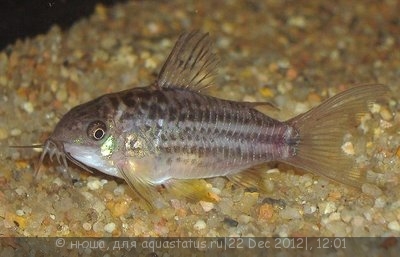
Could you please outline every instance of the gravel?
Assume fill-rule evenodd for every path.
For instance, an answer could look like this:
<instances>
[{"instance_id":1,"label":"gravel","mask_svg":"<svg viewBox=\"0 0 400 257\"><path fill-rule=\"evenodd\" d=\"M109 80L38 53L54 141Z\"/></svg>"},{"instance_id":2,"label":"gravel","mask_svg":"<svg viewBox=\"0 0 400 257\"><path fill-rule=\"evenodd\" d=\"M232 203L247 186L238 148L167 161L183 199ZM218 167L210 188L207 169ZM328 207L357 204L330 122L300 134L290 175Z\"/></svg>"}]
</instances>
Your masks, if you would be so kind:
<instances>
[{"instance_id":1,"label":"gravel","mask_svg":"<svg viewBox=\"0 0 400 257\"><path fill-rule=\"evenodd\" d=\"M334 2L258 1L217 2L179 1L130 1L110 7L98 6L90 18L77 21L70 29L63 31L55 25L46 34L14 43L0 54L0 155L2 159L0 170L0 235L5 236L156 236L246 236L376 236L393 237L400 236L400 192L399 179L400 161L399 110L398 106L400 78L399 74L400 60L398 14L395 1L350 2L342 0ZM45 161L38 176L34 177L39 153L33 149L9 148L8 145L27 145L43 143L53 129L61 115L74 106L106 93L151 83L178 36L182 31L196 28L210 32L221 60L216 85L206 92L214 96L233 100L270 101L280 109L267 114L282 120L288 119L315 106L328 97L359 83L385 83L393 90L389 100L372 106L372 112L362 118L360 126L352 131L343 149L354 157L359 168L367 172L370 180L359 189L336 183L280 163L271 163L263 169L263 191L246 190L222 178L208 179L215 202L194 202L161 193L155 210L149 211L123 181L97 172L91 174L73 165L68 169L75 180L74 184L56 170L57 162ZM2 256L13 250L8 245L0 250ZM227 217L233 222L231 226L222 221Z\"/></svg>"}]
</instances>

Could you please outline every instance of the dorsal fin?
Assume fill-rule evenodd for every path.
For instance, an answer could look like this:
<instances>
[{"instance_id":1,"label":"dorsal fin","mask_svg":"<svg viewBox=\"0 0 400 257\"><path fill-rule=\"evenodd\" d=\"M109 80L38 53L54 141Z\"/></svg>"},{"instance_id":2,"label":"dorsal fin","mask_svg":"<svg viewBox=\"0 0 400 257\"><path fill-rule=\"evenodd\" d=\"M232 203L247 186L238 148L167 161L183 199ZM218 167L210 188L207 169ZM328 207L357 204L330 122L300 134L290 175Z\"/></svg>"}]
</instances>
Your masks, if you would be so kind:
<instances>
[{"instance_id":1,"label":"dorsal fin","mask_svg":"<svg viewBox=\"0 0 400 257\"><path fill-rule=\"evenodd\" d=\"M160 87L168 88L175 87L181 87L190 89L196 91L198 91L211 85L213 81L213 77L215 73L218 60L217 56L212 52L211 41L208 33L202 33L198 31L194 31L181 34L174 47L164 64L155 83Z\"/></svg>"}]
</instances>

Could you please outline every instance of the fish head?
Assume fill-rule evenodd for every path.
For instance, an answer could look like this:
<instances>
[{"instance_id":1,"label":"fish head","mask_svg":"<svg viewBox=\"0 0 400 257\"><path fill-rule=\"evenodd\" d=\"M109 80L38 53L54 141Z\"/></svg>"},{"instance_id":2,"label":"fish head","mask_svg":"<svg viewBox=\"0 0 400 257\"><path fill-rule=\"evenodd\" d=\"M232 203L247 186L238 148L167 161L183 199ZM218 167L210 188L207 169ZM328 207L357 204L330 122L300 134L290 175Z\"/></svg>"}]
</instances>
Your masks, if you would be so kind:
<instances>
[{"instance_id":1,"label":"fish head","mask_svg":"<svg viewBox=\"0 0 400 257\"><path fill-rule=\"evenodd\" d=\"M60 164L67 168L67 159L83 168L91 167L109 175L118 176L118 172L110 157L117 150L117 146L115 134L116 127L113 119L114 111L104 97L99 98L73 108L63 116L56 126L53 132L45 142L43 152L40 161L40 166L47 153L51 159L55 155Z\"/></svg>"}]
</instances>

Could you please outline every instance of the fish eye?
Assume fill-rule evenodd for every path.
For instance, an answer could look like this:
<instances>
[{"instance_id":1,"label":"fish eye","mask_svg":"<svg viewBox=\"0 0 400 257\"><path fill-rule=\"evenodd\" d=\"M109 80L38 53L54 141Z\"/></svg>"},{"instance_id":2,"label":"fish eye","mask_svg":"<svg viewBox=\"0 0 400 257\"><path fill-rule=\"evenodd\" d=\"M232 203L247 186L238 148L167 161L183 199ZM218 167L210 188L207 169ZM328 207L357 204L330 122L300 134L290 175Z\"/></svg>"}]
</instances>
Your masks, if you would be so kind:
<instances>
[{"instance_id":1,"label":"fish eye","mask_svg":"<svg viewBox=\"0 0 400 257\"><path fill-rule=\"evenodd\" d=\"M88 125L87 132L88 137L94 140L98 141L104 138L105 134L106 136L107 127L105 123L101 121L93 121Z\"/></svg>"}]
</instances>

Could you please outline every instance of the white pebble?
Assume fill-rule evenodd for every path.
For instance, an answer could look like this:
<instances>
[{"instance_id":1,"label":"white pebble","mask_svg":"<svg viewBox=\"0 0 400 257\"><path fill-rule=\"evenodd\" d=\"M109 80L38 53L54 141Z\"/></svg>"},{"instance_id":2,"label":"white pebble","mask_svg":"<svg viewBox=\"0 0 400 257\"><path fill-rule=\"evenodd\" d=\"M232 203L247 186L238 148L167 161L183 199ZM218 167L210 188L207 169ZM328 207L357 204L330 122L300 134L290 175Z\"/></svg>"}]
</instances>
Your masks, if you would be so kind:
<instances>
[{"instance_id":1,"label":"white pebble","mask_svg":"<svg viewBox=\"0 0 400 257\"><path fill-rule=\"evenodd\" d=\"M15 190L16 193L20 196L25 195L23 194L28 194L26 192L26 188L22 186L21 186L16 189Z\"/></svg>"},{"instance_id":2,"label":"white pebble","mask_svg":"<svg viewBox=\"0 0 400 257\"><path fill-rule=\"evenodd\" d=\"M311 204L305 204L303 208L304 213L306 214L310 214L314 213L317 209L317 207L315 205Z\"/></svg>"},{"instance_id":3,"label":"white pebble","mask_svg":"<svg viewBox=\"0 0 400 257\"><path fill-rule=\"evenodd\" d=\"M19 209L17 210L16 211L16 215L19 216L23 216L25 213L23 210Z\"/></svg>"},{"instance_id":4,"label":"white pebble","mask_svg":"<svg viewBox=\"0 0 400 257\"><path fill-rule=\"evenodd\" d=\"M342 151L349 155L354 155L355 153L354 147L352 143L350 142L346 142L342 145L341 149L344 150Z\"/></svg>"},{"instance_id":5,"label":"white pebble","mask_svg":"<svg viewBox=\"0 0 400 257\"><path fill-rule=\"evenodd\" d=\"M215 193L216 195L220 195L221 194L221 190L219 188L213 187L211 188L211 192Z\"/></svg>"},{"instance_id":6,"label":"white pebble","mask_svg":"<svg viewBox=\"0 0 400 257\"><path fill-rule=\"evenodd\" d=\"M201 220L200 220L196 221L196 222L193 227L195 228L193 229L200 230L205 229L206 227L206 225L205 221Z\"/></svg>"},{"instance_id":7,"label":"white pebble","mask_svg":"<svg viewBox=\"0 0 400 257\"><path fill-rule=\"evenodd\" d=\"M90 223L86 222L85 221L82 225L85 230L87 231L91 230L92 226Z\"/></svg>"},{"instance_id":8,"label":"white pebble","mask_svg":"<svg viewBox=\"0 0 400 257\"><path fill-rule=\"evenodd\" d=\"M295 105L294 112L298 114L303 113L309 110L310 109L308 105L303 103L298 103Z\"/></svg>"},{"instance_id":9,"label":"white pebble","mask_svg":"<svg viewBox=\"0 0 400 257\"><path fill-rule=\"evenodd\" d=\"M268 174L279 173L280 172L279 169L275 168L271 169L270 169L265 172Z\"/></svg>"},{"instance_id":10,"label":"white pebble","mask_svg":"<svg viewBox=\"0 0 400 257\"><path fill-rule=\"evenodd\" d=\"M107 224L104 226L104 231L110 233L111 233L115 230L116 226L116 224L112 222Z\"/></svg>"},{"instance_id":11,"label":"white pebble","mask_svg":"<svg viewBox=\"0 0 400 257\"><path fill-rule=\"evenodd\" d=\"M377 197L379 198L376 198L374 206L376 208L384 208L386 204L386 200L382 197Z\"/></svg>"},{"instance_id":12,"label":"white pebble","mask_svg":"<svg viewBox=\"0 0 400 257\"><path fill-rule=\"evenodd\" d=\"M34 108L31 102L27 102L23 103L23 106L22 106L24 110L28 113L33 113L34 109Z\"/></svg>"},{"instance_id":13,"label":"white pebble","mask_svg":"<svg viewBox=\"0 0 400 257\"><path fill-rule=\"evenodd\" d=\"M335 211L336 211L337 208L335 203L333 202L323 202L318 204L319 209L322 214L329 214Z\"/></svg>"},{"instance_id":14,"label":"white pebble","mask_svg":"<svg viewBox=\"0 0 400 257\"><path fill-rule=\"evenodd\" d=\"M382 106L376 103L373 103L370 109L371 113L376 113L380 112L381 107Z\"/></svg>"},{"instance_id":15,"label":"white pebble","mask_svg":"<svg viewBox=\"0 0 400 257\"><path fill-rule=\"evenodd\" d=\"M201 201L200 200L200 204L205 212L207 212L211 211L214 207L214 203L211 202Z\"/></svg>"},{"instance_id":16,"label":"white pebble","mask_svg":"<svg viewBox=\"0 0 400 257\"><path fill-rule=\"evenodd\" d=\"M123 195L125 191L125 187L122 185L120 185L116 187L113 192L115 196Z\"/></svg>"},{"instance_id":17,"label":"white pebble","mask_svg":"<svg viewBox=\"0 0 400 257\"><path fill-rule=\"evenodd\" d=\"M90 190L96 190L101 188L102 186L102 185L101 181L97 180L90 180L92 181L88 181L87 186Z\"/></svg>"},{"instance_id":18,"label":"white pebble","mask_svg":"<svg viewBox=\"0 0 400 257\"><path fill-rule=\"evenodd\" d=\"M400 231L400 225L398 221L392 221L388 223L388 228L394 231Z\"/></svg>"},{"instance_id":19,"label":"white pebble","mask_svg":"<svg viewBox=\"0 0 400 257\"><path fill-rule=\"evenodd\" d=\"M17 136L21 135L22 131L20 129L16 128L15 128L11 130L10 133L12 136Z\"/></svg>"},{"instance_id":20,"label":"white pebble","mask_svg":"<svg viewBox=\"0 0 400 257\"><path fill-rule=\"evenodd\" d=\"M287 22L288 24L289 25L294 27L303 28L306 26L306 18L302 16L292 16L294 17L290 17Z\"/></svg>"},{"instance_id":21,"label":"white pebble","mask_svg":"<svg viewBox=\"0 0 400 257\"><path fill-rule=\"evenodd\" d=\"M56 178L51 182L53 183L60 187L61 186L65 183L61 180L61 179L57 177L58 178Z\"/></svg>"}]
</instances>

